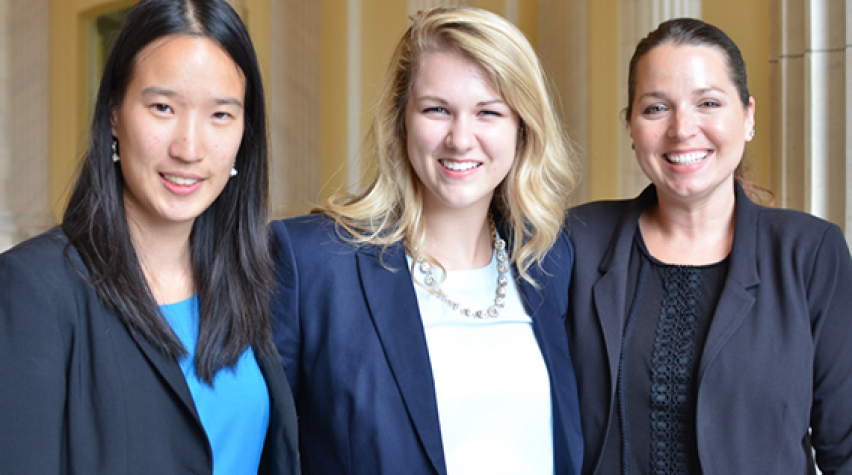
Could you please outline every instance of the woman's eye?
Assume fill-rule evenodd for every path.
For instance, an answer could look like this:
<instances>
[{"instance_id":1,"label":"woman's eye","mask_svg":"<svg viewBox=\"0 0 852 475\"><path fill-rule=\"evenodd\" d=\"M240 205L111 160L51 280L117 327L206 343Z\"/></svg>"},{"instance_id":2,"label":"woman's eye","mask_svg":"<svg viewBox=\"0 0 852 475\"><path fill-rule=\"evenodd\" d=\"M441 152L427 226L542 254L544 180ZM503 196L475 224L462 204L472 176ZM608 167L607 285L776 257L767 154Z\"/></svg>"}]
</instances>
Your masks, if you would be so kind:
<instances>
[{"instance_id":1,"label":"woman's eye","mask_svg":"<svg viewBox=\"0 0 852 475\"><path fill-rule=\"evenodd\" d=\"M486 116L501 117L504 115L499 112L494 110L484 110L480 111L480 114Z\"/></svg>"},{"instance_id":2,"label":"woman's eye","mask_svg":"<svg viewBox=\"0 0 852 475\"><path fill-rule=\"evenodd\" d=\"M220 120L228 119L228 118L232 117L230 113L226 112L217 112L213 114L213 118Z\"/></svg>"},{"instance_id":3,"label":"woman's eye","mask_svg":"<svg viewBox=\"0 0 852 475\"><path fill-rule=\"evenodd\" d=\"M720 107L721 105L718 101L712 100L705 100L700 103L701 108L702 107L709 108L713 108Z\"/></svg>"},{"instance_id":4,"label":"woman's eye","mask_svg":"<svg viewBox=\"0 0 852 475\"><path fill-rule=\"evenodd\" d=\"M659 113L663 112L667 109L662 105L656 104L658 105L655 105L649 106L644 109L643 110L643 114L647 115Z\"/></svg>"},{"instance_id":5,"label":"woman's eye","mask_svg":"<svg viewBox=\"0 0 852 475\"><path fill-rule=\"evenodd\" d=\"M165 104L154 104L153 107L157 112L166 113L171 113L172 111L171 107Z\"/></svg>"},{"instance_id":6,"label":"woman's eye","mask_svg":"<svg viewBox=\"0 0 852 475\"><path fill-rule=\"evenodd\" d=\"M426 113L433 113L444 114L448 112L446 108L438 106L433 106L435 107L429 107L425 108L423 112Z\"/></svg>"}]
</instances>

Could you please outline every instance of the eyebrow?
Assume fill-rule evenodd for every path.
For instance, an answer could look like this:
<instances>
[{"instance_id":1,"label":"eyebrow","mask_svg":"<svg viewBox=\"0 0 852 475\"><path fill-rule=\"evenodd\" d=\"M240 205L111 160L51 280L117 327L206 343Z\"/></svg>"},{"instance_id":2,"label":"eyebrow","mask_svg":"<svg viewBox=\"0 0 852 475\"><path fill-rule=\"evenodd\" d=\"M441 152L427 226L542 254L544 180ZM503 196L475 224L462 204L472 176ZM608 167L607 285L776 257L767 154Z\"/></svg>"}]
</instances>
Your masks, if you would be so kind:
<instances>
[{"instance_id":1,"label":"eyebrow","mask_svg":"<svg viewBox=\"0 0 852 475\"><path fill-rule=\"evenodd\" d=\"M694 90L692 93L693 96L698 96L706 94L710 92L716 92L724 94L728 94L724 90L714 87L704 87ZM640 98L648 97L665 99L669 96L661 91L651 91L641 95Z\"/></svg>"},{"instance_id":2,"label":"eyebrow","mask_svg":"<svg viewBox=\"0 0 852 475\"><path fill-rule=\"evenodd\" d=\"M427 95L417 97L414 99L418 101L431 100L437 102L441 104L449 104L449 102L444 99L437 96ZM505 101L501 99L490 99L492 100L482 101L475 104L479 107L485 106L493 104L501 104L506 105Z\"/></svg>"},{"instance_id":3,"label":"eyebrow","mask_svg":"<svg viewBox=\"0 0 852 475\"><path fill-rule=\"evenodd\" d=\"M172 98L176 98L180 95L175 91L155 86L151 86L142 90L142 95L157 95ZM213 98L210 102L216 105L232 105L243 108L243 103L239 99L232 97L222 97L220 98Z\"/></svg>"}]
</instances>

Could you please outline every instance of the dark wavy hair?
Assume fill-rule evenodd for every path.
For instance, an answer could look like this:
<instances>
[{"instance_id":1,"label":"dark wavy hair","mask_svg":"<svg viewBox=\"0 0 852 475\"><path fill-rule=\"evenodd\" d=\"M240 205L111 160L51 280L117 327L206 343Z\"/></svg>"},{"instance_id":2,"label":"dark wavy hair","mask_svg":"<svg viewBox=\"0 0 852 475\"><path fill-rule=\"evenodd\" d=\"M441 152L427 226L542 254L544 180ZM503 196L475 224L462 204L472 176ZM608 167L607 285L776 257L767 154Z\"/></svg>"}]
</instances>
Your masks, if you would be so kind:
<instances>
[{"instance_id":1,"label":"dark wavy hair","mask_svg":"<svg viewBox=\"0 0 852 475\"><path fill-rule=\"evenodd\" d=\"M190 235L191 266L200 306L199 336L194 361L198 377L210 384L217 370L234 365L248 346L267 354L275 354L270 338L271 318L268 303L274 284L266 227L268 194L268 159L265 99L256 55L243 22L225 0L142 0L131 9L106 62L97 97L88 146L79 174L63 218L63 230L87 267L90 282L100 298L133 333L140 335L161 351L174 358L186 355L186 350L161 314L145 278L130 237L122 198L123 180L120 169L111 159L112 132L111 118L121 105L133 74L139 52L159 38L184 35L208 38L223 48L245 76L244 132L235 163L240 175L229 181L220 195L194 222Z\"/></svg>"},{"instance_id":2,"label":"dark wavy hair","mask_svg":"<svg viewBox=\"0 0 852 475\"><path fill-rule=\"evenodd\" d=\"M748 91L746 65L740 50L730 37L717 27L701 20L690 18L675 18L662 23L639 42L630 61L628 75L628 100L625 112L625 119L629 122L632 117L636 86L638 64L650 51L664 44L696 46L705 46L715 48L723 54L728 70L729 76L737 91L737 95L744 107L748 108L751 95ZM750 177L750 166L744 156L734 174L752 198L762 202L774 200L771 191L756 184Z\"/></svg>"}]
</instances>

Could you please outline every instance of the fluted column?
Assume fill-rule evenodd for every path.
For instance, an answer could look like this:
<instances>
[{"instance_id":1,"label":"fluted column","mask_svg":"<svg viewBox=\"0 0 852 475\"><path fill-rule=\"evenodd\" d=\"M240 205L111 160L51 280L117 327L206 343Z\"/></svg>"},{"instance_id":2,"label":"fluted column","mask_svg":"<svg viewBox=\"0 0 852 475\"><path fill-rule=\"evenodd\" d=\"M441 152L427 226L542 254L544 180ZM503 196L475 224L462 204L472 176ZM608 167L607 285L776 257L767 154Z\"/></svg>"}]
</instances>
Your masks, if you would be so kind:
<instances>
[{"instance_id":1,"label":"fluted column","mask_svg":"<svg viewBox=\"0 0 852 475\"><path fill-rule=\"evenodd\" d=\"M274 218L306 213L317 202L320 187L319 140L319 57L319 2L308 2L300 0L276 0L269 3L272 22L268 89L271 171L271 210Z\"/></svg>"},{"instance_id":2,"label":"fluted column","mask_svg":"<svg viewBox=\"0 0 852 475\"><path fill-rule=\"evenodd\" d=\"M852 2L847 0L845 11L845 23L846 27L845 36L846 40L845 45L845 98L846 102L845 133L845 166L846 170L845 179L846 186L845 197L845 226L847 241L852 245L852 193L848 192L848 187L852 182Z\"/></svg>"},{"instance_id":3,"label":"fluted column","mask_svg":"<svg viewBox=\"0 0 852 475\"><path fill-rule=\"evenodd\" d=\"M10 26L10 0L0 0L0 252L9 248L16 239L16 230L7 203L8 186L7 173L11 156L10 129L9 123L11 90L10 85L10 60L11 46L9 30Z\"/></svg>"},{"instance_id":4,"label":"fluted column","mask_svg":"<svg viewBox=\"0 0 852 475\"><path fill-rule=\"evenodd\" d=\"M778 133L773 140L773 184L780 205L809 212L845 227L848 237L850 232L850 193L846 190L852 179L852 153L849 148L852 135L849 120L852 109L850 105L850 49L849 44L852 9L852 0L773 0L773 54L771 67L773 94L778 104L772 111Z\"/></svg>"},{"instance_id":5,"label":"fluted column","mask_svg":"<svg viewBox=\"0 0 852 475\"><path fill-rule=\"evenodd\" d=\"M621 34L619 41L619 89L618 96L621 107L627 107L627 79L630 59L638 42L665 20L680 17L701 18L701 0L620 0L618 24L618 30ZM614 130L618 130L619 178L619 192L622 197L632 197L638 194L649 182L638 166L631 148L631 142L623 114L617 118L613 118Z\"/></svg>"},{"instance_id":6,"label":"fluted column","mask_svg":"<svg viewBox=\"0 0 852 475\"><path fill-rule=\"evenodd\" d=\"M8 69L0 74L0 91L5 91L0 101L0 196L0 246L5 247L9 244L42 232L54 223L48 198L49 180L48 135L48 87L49 71L48 64L49 0L0 0L0 8L5 8L0 21L0 42L8 42L6 47L0 47L0 64L8 64Z\"/></svg>"}]
</instances>

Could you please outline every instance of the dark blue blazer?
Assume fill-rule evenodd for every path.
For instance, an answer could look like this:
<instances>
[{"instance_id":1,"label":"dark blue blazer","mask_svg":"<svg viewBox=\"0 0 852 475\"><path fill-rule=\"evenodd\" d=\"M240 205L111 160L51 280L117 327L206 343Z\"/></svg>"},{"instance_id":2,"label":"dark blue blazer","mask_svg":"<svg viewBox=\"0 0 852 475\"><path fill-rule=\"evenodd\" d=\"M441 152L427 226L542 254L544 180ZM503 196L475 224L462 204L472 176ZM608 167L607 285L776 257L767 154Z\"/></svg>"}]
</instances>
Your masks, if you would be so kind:
<instances>
[{"instance_id":1,"label":"dark blue blazer","mask_svg":"<svg viewBox=\"0 0 852 475\"><path fill-rule=\"evenodd\" d=\"M278 294L273 305L276 341L295 395L299 420L302 469L305 474L326 475L425 475L446 474L435 392L425 335L403 246L394 244L383 252L375 246L355 247L339 238L332 220L319 214L273 222L271 228L277 254ZM543 272L535 268L532 274L542 287L538 291L522 281L520 287L549 373L552 394L555 464L557 475L579 474L582 446L575 378L564 328L573 250L564 236L545 260Z\"/></svg>"},{"instance_id":2,"label":"dark blue blazer","mask_svg":"<svg viewBox=\"0 0 852 475\"><path fill-rule=\"evenodd\" d=\"M800 475L811 473L811 442L824 475L852 474L852 262L843 234L837 226L798 211L767 208L752 203L737 183L735 229L727 276L711 323L699 364L696 410L697 447L703 475L759 474ZM614 407L621 338L628 309L628 264L641 211L656 203L656 190L652 185L634 200L600 202L579 206L570 215L569 233L578 251L571 291L571 313L568 319L569 340L576 364L585 439L584 474L596 474Z\"/></svg>"}]
</instances>

